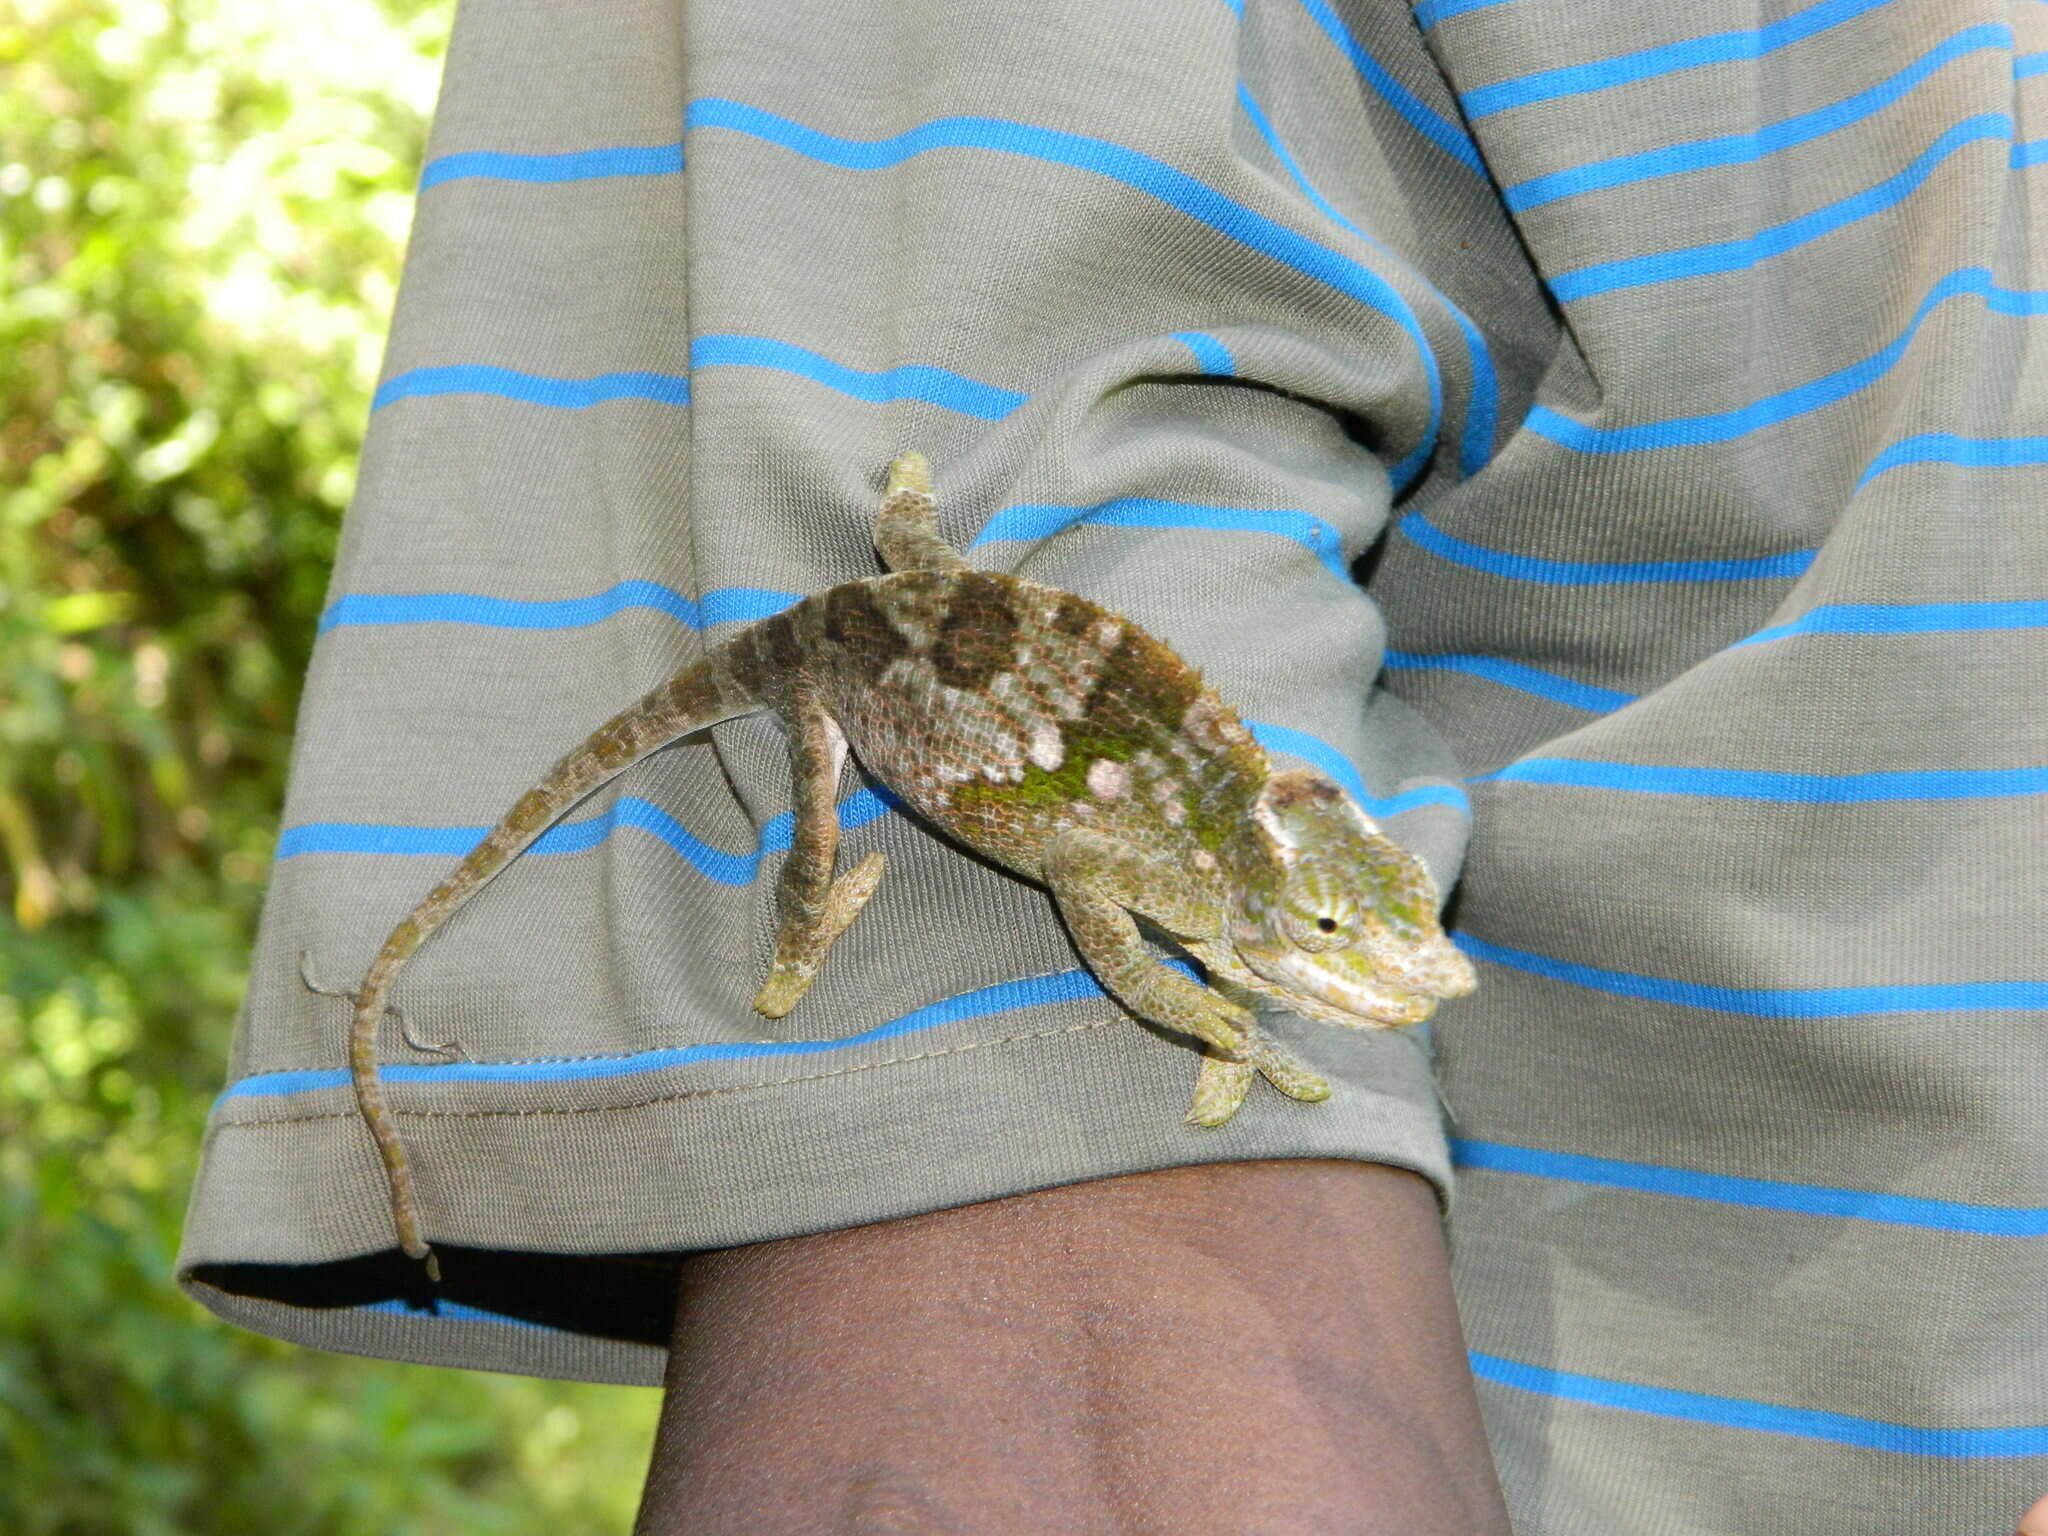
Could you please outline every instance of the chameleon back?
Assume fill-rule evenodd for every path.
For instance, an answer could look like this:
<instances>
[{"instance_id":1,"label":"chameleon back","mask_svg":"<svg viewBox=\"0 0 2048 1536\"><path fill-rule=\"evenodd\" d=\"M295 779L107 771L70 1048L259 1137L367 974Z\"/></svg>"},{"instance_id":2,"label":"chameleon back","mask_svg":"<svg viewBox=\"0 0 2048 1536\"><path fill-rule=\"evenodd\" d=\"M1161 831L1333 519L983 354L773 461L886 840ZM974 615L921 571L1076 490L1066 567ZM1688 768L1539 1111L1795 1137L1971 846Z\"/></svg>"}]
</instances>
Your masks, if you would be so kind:
<instances>
[{"instance_id":1,"label":"chameleon back","mask_svg":"<svg viewBox=\"0 0 2048 1536\"><path fill-rule=\"evenodd\" d=\"M1268 769L1263 753L1231 711L1203 686L1199 674L1138 625L1071 594L1003 574L909 571L830 589L797 605L732 642L760 652L733 659L746 676L793 675L836 721L863 767L972 849L1033 878L1046 840L1070 826L1094 827L1163 854L1184 855L1191 843L1212 853L1245 818Z\"/></svg>"}]
</instances>

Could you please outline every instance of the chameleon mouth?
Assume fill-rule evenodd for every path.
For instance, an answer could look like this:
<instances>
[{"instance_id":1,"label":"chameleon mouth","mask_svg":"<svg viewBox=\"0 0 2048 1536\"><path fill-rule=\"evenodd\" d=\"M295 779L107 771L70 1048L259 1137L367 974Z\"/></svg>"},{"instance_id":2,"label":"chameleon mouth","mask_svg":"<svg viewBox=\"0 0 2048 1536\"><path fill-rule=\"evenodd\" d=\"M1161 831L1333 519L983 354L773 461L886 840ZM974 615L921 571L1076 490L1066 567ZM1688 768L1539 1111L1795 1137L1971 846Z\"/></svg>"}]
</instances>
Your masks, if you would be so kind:
<instances>
[{"instance_id":1,"label":"chameleon mouth","mask_svg":"<svg viewBox=\"0 0 2048 1536\"><path fill-rule=\"evenodd\" d=\"M1436 1010L1437 996L1374 978L1346 976L1320 967L1291 965L1283 958L1260 968L1267 986L1297 1012L1314 1019L1351 1028L1390 1029L1423 1022Z\"/></svg>"}]
</instances>

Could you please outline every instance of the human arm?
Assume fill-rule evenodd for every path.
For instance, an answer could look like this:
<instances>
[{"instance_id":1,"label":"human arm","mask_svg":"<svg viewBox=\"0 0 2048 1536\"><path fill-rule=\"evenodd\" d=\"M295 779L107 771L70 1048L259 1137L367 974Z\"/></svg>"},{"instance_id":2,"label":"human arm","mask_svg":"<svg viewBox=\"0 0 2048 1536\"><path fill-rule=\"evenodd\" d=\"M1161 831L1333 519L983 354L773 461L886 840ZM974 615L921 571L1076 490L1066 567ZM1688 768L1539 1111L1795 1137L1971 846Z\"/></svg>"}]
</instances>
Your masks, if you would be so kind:
<instances>
[{"instance_id":1,"label":"human arm","mask_svg":"<svg viewBox=\"0 0 2048 1536\"><path fill-rule=\"evenodd\" d=\"M664 1406L639 1532L1065 1531L1496 1532L1508 1530L1464 1358L1435 1197L1425 1180L1401 1170L1358 1162L1295 1160L1180 1168L1085 1183L872 1226L700 1255L685 1265Z\"/></svg>"}]
</instances>

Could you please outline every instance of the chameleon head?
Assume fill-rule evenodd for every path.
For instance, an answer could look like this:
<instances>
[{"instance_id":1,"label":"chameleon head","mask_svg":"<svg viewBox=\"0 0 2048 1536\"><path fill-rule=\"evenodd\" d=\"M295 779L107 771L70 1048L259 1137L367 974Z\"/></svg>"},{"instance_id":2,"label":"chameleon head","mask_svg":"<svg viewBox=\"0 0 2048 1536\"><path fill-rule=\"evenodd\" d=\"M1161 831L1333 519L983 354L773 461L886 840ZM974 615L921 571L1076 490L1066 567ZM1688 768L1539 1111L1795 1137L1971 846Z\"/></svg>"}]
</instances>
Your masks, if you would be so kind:
<instances>
[{"instance_id":1,"label":"chameleon head","mask_svg":"<svg viewBox=\"0 0 2048 1536\"><path fill-rule=\"evenodd\" d=\"M1234 899L1228 938L1238 960L1252 973L1249 984L1308 1017L1353 1027L1382 1028L1421 1022L1441 999L1465 995L1477 986L1471 964L1446 938L1437 920L1435 884L1417 858L1385 837L1352 797L1320 772L1291 770L1273 774L1262 789L1236 851L1242 874L1232 884Z\"/></svg>"}]
</instances>

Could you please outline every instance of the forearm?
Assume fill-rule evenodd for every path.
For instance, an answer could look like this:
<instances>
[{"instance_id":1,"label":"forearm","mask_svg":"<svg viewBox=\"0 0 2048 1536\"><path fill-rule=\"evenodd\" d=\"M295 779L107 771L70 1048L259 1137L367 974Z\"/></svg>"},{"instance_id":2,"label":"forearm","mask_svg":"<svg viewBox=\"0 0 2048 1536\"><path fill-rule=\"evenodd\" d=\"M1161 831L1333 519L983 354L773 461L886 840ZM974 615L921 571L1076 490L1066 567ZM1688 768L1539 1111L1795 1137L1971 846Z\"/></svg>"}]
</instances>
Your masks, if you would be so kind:
<instances>
[{"instance_id":1,"label":"forearm","mask_svg":"<svg viewBox=\"0 0 2048 1536\"><path fill-rule=\"evenodd\" d=\"M1507 1531L1457 1327L1435 1197L1419 1176L1375 1165L1329 1160L1200 1166L1093 1182L880 1225L698 1256L685 1266L664 1409L639 1528L641 1533L1212 1530L1478 1533Z\"/></svg>"}]
</instances>

